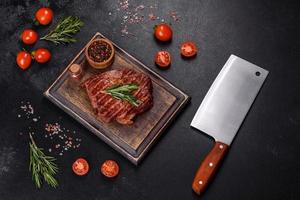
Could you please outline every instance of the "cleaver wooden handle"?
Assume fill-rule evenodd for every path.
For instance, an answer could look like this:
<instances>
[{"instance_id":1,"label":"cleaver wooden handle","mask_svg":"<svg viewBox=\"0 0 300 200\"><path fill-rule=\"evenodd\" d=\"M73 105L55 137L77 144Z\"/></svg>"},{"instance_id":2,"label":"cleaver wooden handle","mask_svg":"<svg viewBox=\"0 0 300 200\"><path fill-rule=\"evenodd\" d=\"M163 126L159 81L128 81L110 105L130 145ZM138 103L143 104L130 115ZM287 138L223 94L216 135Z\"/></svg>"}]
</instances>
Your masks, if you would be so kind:
<instances>
[{"instance_id":1,"label":"cleaver wooden handle","mask_svg":"<svg viewBox=\"0 0 300 200\"><path fill-rule=\"evenodd\" d=\"M228 150L229 146L226 144L220 142L216 142L214 146L207 156L205 158L198 169L195 176L192 184L192 188L198 195L202 194L208 185L212 180L213 177L221 163L221 162L225 156L225 155Z\"/></svg>"}]
</instances>

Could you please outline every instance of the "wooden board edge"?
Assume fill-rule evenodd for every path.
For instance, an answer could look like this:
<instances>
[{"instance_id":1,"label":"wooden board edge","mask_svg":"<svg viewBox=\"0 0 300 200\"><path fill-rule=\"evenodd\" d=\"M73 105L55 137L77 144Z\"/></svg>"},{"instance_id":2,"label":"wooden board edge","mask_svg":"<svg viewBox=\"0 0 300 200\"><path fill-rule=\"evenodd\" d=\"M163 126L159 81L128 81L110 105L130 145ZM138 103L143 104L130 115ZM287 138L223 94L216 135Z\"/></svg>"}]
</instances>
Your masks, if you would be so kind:
<instances>
[{"instance_id":1,"label":"wooden board edge","mask_svg":"<svg viewBox=\"0 0 300 200\"><path fill-rule=\"evenodd\" d=\"M183 109L189 102L191 98L191 97L183 93L185 98L184 100L173 113L170 117L168 121L166 122L164 126L163 125L159 131L158 131L159 133L155 135L152 139L140 154L138 157L137 161L137 165L141 164L140 163L147 154L151 149L151 148L160 137L171 124L174 120L176 116L177 117L180 114Z\"/></svg>"}]
</instances>

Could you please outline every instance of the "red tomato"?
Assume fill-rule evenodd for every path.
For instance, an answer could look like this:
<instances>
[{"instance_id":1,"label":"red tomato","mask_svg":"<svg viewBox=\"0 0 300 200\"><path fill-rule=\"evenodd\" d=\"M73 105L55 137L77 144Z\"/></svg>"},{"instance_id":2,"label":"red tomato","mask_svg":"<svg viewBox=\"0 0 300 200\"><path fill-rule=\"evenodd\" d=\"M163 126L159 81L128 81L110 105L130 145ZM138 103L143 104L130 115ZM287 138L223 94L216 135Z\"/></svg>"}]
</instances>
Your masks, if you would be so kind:
<instances>
[{"instance_id":1,"label":"red tomato","mask_svg":"<svg viewBox=\"0 0 300 200\"><path fill-rule=\"evenodd\" d=\"M73 172L77 175L82 176L87 174L89 170L89 166L88 162L84 159L83 158L79 158L73 163L72 168Z\"/></svg>"},{"instance_id":2,"label":"red tomato","mask_svg":"<svg viewBox=\"0 0 300 200\"><path fill-rule=\"evenodd\" d=\"M32 58L31 57L30 53L29 53L25 51L22 51L18 53L16 59L17 64L20 68L24 70L28 68L30 66Z\"/></svg>"},{"instance_id":3,"label":"red tomato","mask_svg":"<svg viewBox=\"0 0 300 200\"><path fill-rule=\"evenodd\" d=\"M52 22L53 17L53 13L52 9L44 7L40 8L35 14L35 18L38 23L43 25L47 25Z\"/></svg>"},{"instance_id":4,"label":"red tomato","mask_svg":"<svg viewBox=\"0 0 300 200\"><path fill-rule=\"evenodd\" d=\"M163 24L165 23L157 25L156 25L154 30L154 34L157 40L165 42L171 40L172 36L172 31L171 27L167 24Z\"/></svg>"},{"instance_id":5,"label":"red tomato","mask_svg":"<svg viewBox=\"0 0 300 200\"><path fill-rule=\"evenodd\" d=\"M38 39L38 35L34 30L30 29L25 29L22 34L21 38L22 38L23 43L27 44L31 45L29 44L34 44L37 40Z\"/></svg>"},{"instance_id":6,"label":"red tomato","mask_svg":"<svg viewBox=\"0 0 300 200\"><path fill-rule=\"evenodd\" d=\"M101 173L105 176L109 178L112 178L117 176L119 172L119 167L117 163L115 161L111 160L107 160L102 164L101 169Z\"/></svg>"},{"instance_id":7,"label":"red tomato","mask_svg":"<svg viewBox=\"0 0 300 200\"><path fill-rule=\"evenodd\" d=\"M171 56L169 52L165 51L159 51L158 53L157 51L155 58L155 62L158 66L162 68L166 68L170 65L171 61Z\"/></svg>"},{"instance_id":8,"label":"red tomato","mask_svg":"<svg viewBox=\"0 0 300 200\"><path fill-rule=\"evenodd\" d=\"M181 46L181 55L183 55L185 57L192 57L196 55L197 53L197 48L195 44L196 43L190 42L184 42Z\"/></svg>"},{"instance_id":9,"label":"red tomato","mask_svg":"<svg viewBox=\"0 0 300 200\"><path fill-rule=\"evenodd\" d=\"M51 57L51 53L49 52L50 51L44 48L41 48L37 49L38 50L32 52L32 56L33 55L35 60L39 63L45 63L49 61Z\"/></svg>"}]
</instances>

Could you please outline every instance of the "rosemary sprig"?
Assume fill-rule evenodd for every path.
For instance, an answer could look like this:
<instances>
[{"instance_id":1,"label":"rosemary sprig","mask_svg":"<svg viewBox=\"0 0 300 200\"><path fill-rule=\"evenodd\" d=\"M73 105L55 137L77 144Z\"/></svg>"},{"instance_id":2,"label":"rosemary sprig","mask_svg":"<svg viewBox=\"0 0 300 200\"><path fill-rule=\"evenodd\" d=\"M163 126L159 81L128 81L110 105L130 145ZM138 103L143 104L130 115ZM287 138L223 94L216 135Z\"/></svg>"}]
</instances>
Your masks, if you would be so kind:
<instances>
[{"instance_id":1,"label":"rosemary sprig","mask_svg":"<svg viewBox=\"0 0 300 200\"><path fill-rule=\"evenodd\" d=\"M105 92L109 94L115 98L118 99L127 101L131 104L138 107L139 103L136 97L132 95L132 92L138 89L140 87L136 84L128 84L120 85L116 84L106 89Z\"/></svg>"},{"instance_id":2,"label":"rosemary sprig","mask_svg":"<svg viewBox=\"0 0 300 200\"><path fill-rule=\"evenodd\" d=\"M59 22L54 29L53 29L47 34L40 39L50 41L56 44L64 44L74 42L76 42L76 39L72 36L76 33L77 33L84 24L79 18L71 16L68 16Z\"/></svg>"},{"instance_id":3,"label":"rosemary sprig","mask_svg":"<svg viewBox=\"0 0 300 200\"><path fill-rule=\"evenodd\" d=\"M45 155L42 148L37 147L36 143L35 143L31 134L29 134L30 138L30 144L29 142L30 150L30 160L29 169L32 173L32 178L37 188L41 188L42 182L42 178L43 178L45 182L54 188L58 186L58 182L57 181L54 177L58 170L58 168L55 162L53 161L57 160L53 157Z\"/></svg>"}]
</instances>

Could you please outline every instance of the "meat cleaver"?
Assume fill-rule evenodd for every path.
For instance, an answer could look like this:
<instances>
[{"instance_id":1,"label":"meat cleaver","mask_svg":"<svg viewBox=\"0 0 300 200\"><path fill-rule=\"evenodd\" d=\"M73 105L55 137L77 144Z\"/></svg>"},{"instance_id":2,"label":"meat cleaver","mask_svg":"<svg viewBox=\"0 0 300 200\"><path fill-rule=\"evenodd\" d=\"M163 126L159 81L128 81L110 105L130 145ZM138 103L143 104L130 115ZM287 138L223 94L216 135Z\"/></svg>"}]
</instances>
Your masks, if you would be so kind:
<instances>
[{"instance_id":1,"label":"meat cleaver","mask_svg":"<svg viewBox=\"0 0 300 200\"><path fill-rule=\"evenodd\" d=\"M234 55L231 55L225 64L210 88L195 115L191 123L191 126L213 137L215 141L214 147L212 149L202 162L195 175L192 185L192 189L199 195L203 193L215 173L226 153L246 115L265 80L268 74L268 71L253 64Z\"/></svg>"}]
</instances>

